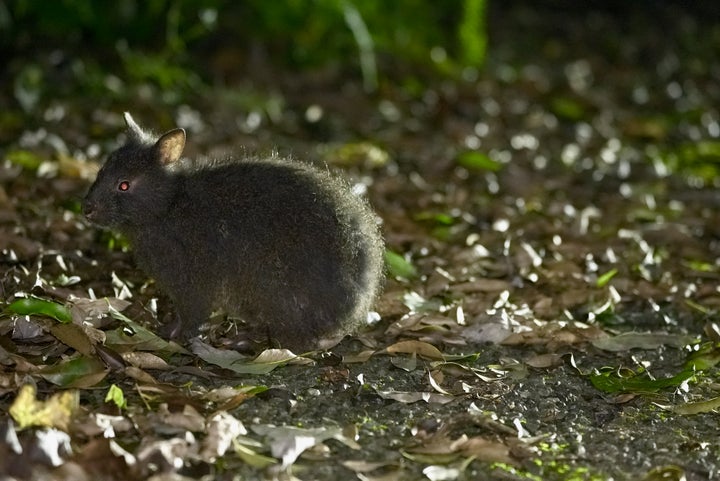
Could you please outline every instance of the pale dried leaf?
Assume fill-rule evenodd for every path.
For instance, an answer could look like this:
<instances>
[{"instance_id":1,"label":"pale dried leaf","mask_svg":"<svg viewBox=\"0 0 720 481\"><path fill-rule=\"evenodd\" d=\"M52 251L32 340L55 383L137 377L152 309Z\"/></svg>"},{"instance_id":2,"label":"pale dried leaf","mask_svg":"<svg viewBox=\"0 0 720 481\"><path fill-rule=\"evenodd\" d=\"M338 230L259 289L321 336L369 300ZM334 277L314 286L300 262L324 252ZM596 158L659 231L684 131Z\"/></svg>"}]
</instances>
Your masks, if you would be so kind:
<instances>
[{"instance_id":1,"label":"pale dried leaf","mask_svg":"<svg viewBox=\"0 0 720 481\"><path fill-rule=\"evenodd\" d=\"M420 341L409 340L407 341L401 341L387 347L385 351L391 354L406 353L416 354L430 359L441 360L443 359L443 355L436 347L429 343Z\"/></svg>"},{"instance_id":2,"label":"pale dried leaf","mask_svg":"<svg viewBox=\"0 0 720 481\"><path fill-rule=\"evenodd\" d=\"M200 455L201 459L213 463L218 457L223 455L232 444L234 439L239 436L247 434L247 431L241 421L226 412L218 412L211 417L207 422L207 435L203 440L201 444Z\"/></svg>"},{"instance_id":3,"label":"pale dried leaf","mask_svg":"<svg viewBox=\"0 0 720 481\"><path fill-rule=\"evenodd\" d=\"M384 399L390 399L408 404L420 401L424 401L428 403L445 404L455 400L455 397L441 394L426 392L408 392L400 391L376 390L377 394Z\"/></svg>"},{"instance_id":4,"label":"pale dried leaf","mask_svg":"<svg viewBox=\"0 0 720 481\"><path fill-rule=\"evenodd\" d=\"M170 368L166 361L153 353L141 351L135 351L131 352L126 352L121 354L124 361L135 367L143 369L151 369L166 370Z\"/></svg>"}]
</instances>

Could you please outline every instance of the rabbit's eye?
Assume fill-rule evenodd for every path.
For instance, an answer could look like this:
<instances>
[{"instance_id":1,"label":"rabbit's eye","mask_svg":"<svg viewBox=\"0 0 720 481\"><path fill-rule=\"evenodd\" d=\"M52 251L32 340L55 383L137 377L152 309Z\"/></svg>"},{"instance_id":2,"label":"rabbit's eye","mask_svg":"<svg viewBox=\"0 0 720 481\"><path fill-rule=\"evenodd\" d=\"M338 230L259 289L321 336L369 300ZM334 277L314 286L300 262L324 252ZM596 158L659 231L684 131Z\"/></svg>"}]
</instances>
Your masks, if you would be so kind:
<instances>
[{"instance_id":1,"label":"rabbit's eye","mask_svg":"<svg viewBox=\"0 0 720 481\"><path fill-rule=\"evenodd\" d=\"M118 190L123 191L128 191L130 187L130 183L127 181L121 181L118 185Z\"/></svg>"}]
</instances>

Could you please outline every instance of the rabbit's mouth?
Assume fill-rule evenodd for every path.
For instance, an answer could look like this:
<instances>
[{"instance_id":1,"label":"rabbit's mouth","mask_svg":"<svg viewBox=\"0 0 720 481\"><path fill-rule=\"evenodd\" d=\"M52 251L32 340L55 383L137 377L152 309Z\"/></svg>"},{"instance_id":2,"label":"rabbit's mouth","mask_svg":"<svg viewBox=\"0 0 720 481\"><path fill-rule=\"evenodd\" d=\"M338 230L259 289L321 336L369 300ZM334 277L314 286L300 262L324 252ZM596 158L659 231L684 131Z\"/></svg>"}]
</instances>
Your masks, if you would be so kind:
<instances>
[{"instance_id":1,"label":"rabbit's mouth","mask_svg":"<svg viewBox=\"0 0 720 481\"><path fill-rule=\"evenodd\" d=\"M92 222L96 220L98 215L98 212L95 204L87 199L84 199L82 206L82 211L86 219Z\"/></svg>"},{"instance_id":2,"label":"rabbit's mouth","mask_svg":"<svg viewBox=\"0 0 720 481\"><path fill-rule=\"evenodd\" d=\"M103 214L102 209L98 208L97 204L85 198L82 205L82 211L84 216L87 220L93 224L101 226L107 226L107 220Z\"/></svg>"}]
</instances>

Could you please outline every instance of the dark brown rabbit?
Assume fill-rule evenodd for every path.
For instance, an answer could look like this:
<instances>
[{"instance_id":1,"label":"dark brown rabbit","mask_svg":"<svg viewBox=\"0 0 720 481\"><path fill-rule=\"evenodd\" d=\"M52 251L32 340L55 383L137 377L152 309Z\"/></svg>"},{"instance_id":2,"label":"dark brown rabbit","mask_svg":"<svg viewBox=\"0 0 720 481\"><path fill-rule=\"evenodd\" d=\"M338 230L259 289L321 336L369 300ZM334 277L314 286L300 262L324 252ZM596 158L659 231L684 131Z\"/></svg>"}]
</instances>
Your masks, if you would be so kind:
<instances>
[{"instance_id":1,"label":"dark brown rabbit","mask_svg":"<svg viewBox=\"0 0 720 481\"><path fill-rule=\"evenodd\" d=\"M181 161L186 132L176 128L157 138L144 131L125 113L129 136L127 143L111 154L85 198L83 208L86 217L94 223L116 229L128 237L139 264L172 299L178 317L163 333L171 337L186 339L196 334L201 324L216 310L247 321L254 339L273 340L294 350L316 348L320 339L347 333L364 321L380 289L383 267L383 243L374 214L366 202L353 194L347 185L328 173L301 163L275 158L249 158L221 161Z\"/></svg>"}]
</instances>

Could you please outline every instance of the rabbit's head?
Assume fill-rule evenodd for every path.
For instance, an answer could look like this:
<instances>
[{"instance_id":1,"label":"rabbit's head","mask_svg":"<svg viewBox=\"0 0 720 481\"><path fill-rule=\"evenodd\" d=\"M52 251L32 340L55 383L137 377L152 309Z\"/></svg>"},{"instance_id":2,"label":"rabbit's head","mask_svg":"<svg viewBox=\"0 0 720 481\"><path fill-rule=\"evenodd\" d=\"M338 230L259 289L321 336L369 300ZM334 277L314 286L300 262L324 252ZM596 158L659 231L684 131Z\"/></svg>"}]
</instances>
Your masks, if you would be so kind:
<instances>
[{"instance_id":1,"label":"rabbit's head","mask_svg":"<svg viewBox=\"0 0 720 481\"><path fill-rule=\"evenodd\" d=\"M156 139L138 126L132 118L126 111L125 118L128 128L128 142L110 155L83 201L83 211L88 220L99 225L116 228L123 233L148 223L155 222L166 214L175 193L176 178L171 171L172 166L179 161L185 144L185 130L175 128Z\"/></svg>"}]
</instances>

